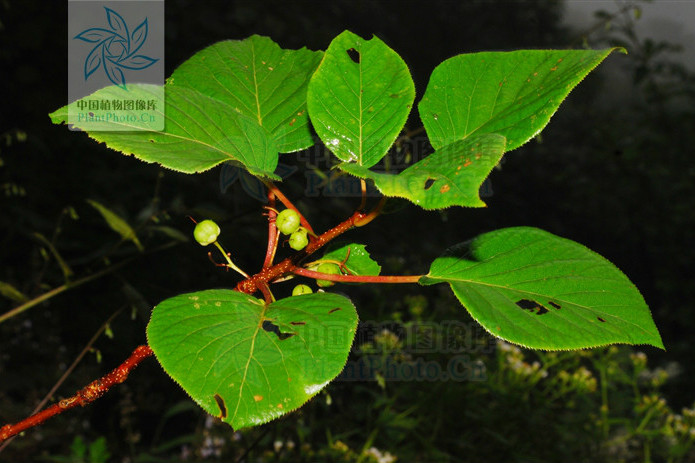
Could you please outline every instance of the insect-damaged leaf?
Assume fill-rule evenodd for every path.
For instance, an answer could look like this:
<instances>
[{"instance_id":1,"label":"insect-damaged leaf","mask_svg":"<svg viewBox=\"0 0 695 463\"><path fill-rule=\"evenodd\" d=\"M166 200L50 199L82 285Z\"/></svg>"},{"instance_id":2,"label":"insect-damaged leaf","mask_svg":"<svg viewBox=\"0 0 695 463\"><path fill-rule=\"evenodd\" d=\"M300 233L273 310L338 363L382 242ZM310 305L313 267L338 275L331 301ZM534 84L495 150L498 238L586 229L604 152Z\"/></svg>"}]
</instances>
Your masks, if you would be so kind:
<instances>
[{"instance_id":1,"label":"insect-damaged leaf","mask_svg":"<svg viewBox=\"0 0 695 463\"><path fill-rule=\"evenodd\" d=\"M324 144L341 160L367 167L373 166L386 154L404 125L415 97L414 85L407 66L398 54L377 37L366 40L348 31L344 31L332 41L322 61L310 81L307 97L307 105L313 126Z\"/></svg>"},{"instance_id":2,"label":"insect-damaged leaf","mask_svg":"<svg viewBox=\"0 0 695 463\"><path fill-rule=\"evenodd\" d=\"M338 166L344 171L361 178L371 179L379 191L386 196L405 198L425 209L439 209L451 206L484 207L485 203L479 198L479 190L486 177L500 160L505 150L505 138L495 134L487 134L468 138L440 148L434 153L397 174L379 173L351 163L342 163Z\"/></svg>"},{"instance_id":3,"label":"insect-damaged leaf","mask_svg":"<svg viewBox=\"0 0 695 463\"><path fill-rule=\"evenodd\" d=\"M186 390L196 402L210 414L217 416L237 429L264 423L298 408L336 377L345 365L357 325L357 313L349 299L334 293L316 293L281 299L269 305L251 296L233 290L209 290L200 292L180 295L166 300L155 307L147 330L148 342L165 371Z\"/></svg>"},{"instance_id":4,"label":"insect-damaged leaf","mask_svg":"<svg viewBox=\"0 0 695 463\"><path fill-rule=\"evenodd\" d=\"M663 348L662 342L647 306L638 290L620 270L602 257L579 244L538 229L527 227L518 227L499 230L481 235L472 240L453 247L432 263L429 273L419 281L424 285L448 283L459 300L475 319L492 334L501 338L527 347L550 350L595 347L614 343L647 344Z\"/></svg>"}]
</instances>

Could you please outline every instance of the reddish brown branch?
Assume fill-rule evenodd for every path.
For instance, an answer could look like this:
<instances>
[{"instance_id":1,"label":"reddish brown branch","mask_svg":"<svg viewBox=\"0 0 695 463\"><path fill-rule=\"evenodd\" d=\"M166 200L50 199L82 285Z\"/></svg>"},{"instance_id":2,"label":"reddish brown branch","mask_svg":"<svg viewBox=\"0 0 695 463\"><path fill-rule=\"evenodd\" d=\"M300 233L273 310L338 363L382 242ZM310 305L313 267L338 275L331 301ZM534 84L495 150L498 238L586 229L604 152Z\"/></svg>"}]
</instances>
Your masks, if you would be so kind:
<instances>
[{"instance_id":1,"label":"reddish brown branch","mask_svg":"<svg viewBox=\"0 0 695 463\"><path fill-rule=\"evenodd\" d=\"M84 388L80 390L72 397L64 399L42 411L31 416L15 424L9 424L0 428L0 442L1 442L21 432L38 425L66 410L79 406L87 405L100 397L109 390L112 386L122 383L128 376L131 371L143 360L154 354L148 345L142 345L135 349L129 358L118 367L103 377L94 381Z\"/></svg>"},{"instance_id":2,"label":"reddish brown branch","mask_svg":"<svg viewBox=\"0 0 695 463\"><path fill-rule=\"evenodd\" d=\"M277 215L275 208L275 194L273 190L269 189L268 194L269 205L268 209L268 241L266 254L263 266L264 269L271 267L274 259L277 247L279 232L275 223Z\"/></svg>"},{"instance_id":3,"label":"reddish brown branch","mask_svg":"<svg viewBox=\"0 0 695 463\"><path fill-rule=\"evenodd\" d=\"M351 217L320 235L316 236L308 222L287 198L272 183L268 181L269 196L277 197L286 206L298 212L303 226L309 231L313 238L304 250L272 266L273 258L277 244L277 231L274 221L275 217L269 216L269 242L264 267L259 273L238 283L235 290L250 294L261 290L267 302L273 299L268 287L269 283L285 275L292 273L309 277L334 281L388 283L416 283L421 276L374 276L330 275L311 271L298 267L302 260L309 256L340 235L354 227L364 225L378 216L383 205L383 199L371 213L356 211ZM115 385L123 382L134 368L147 357L152 356L153 352L149 346L143 345L135 349L129 358L118 367L103 377L91 383L71 397L63 400L15 424L9 424L0 428L0 442L40 424L68 409L86 405L99 398Z\"/></svg>"},{"instance_id":4,"label":"reddish brown branch","mask_svg":"<svg viewBox=\"0 0 695 463\"><path fill-rule=\"evenodd\" d=\"M327 274L310 270L304 268L296 267L291 273L309 278L348 283L417 283L423 275L353 275L331 274Z\"/></svg>"},{"instance_id":5,"label":"reddish brown branch","mask_svg":"<svg viewBox=\"0 0 695 463\"><path fill-rule=\"evenodd\" d=\"M313 229L307 220L303 215L289 199L270 181L264 182L270 193L274 194L286 207L295 211L299 214L300 218L300 222L303 227L308 230L310 235L315 235Z\"/></svg>"},{"instance_id":6,"label":"reddish brown branch","mask_svg":"<svg viewBox=\"0 0 695 463\"><path fill-rule=\"evenodd\" d=\"M261 286L269 283L278 278L295 270L299 262L319 249L332 240L355 226L355 224L364 220L369 215L363 212L357 211L352 216L335 227L318 236L310 242L304 250L290 257L285 259L272 267L266 268L257 274L249 278L238 283L235 289L238 291L250 294L260 290Z\"/></svg>"}]
</instances>

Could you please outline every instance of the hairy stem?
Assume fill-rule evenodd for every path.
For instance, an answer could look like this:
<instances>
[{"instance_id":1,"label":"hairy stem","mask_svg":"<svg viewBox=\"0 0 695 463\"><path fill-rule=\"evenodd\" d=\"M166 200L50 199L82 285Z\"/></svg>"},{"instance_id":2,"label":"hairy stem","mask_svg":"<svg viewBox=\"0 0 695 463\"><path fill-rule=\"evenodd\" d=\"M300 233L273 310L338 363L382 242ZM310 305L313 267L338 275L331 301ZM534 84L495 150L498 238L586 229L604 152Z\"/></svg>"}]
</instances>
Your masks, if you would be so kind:
<instances>
[{"instance_id":1,"label":"hairy stem","mask_svg":"<svg viewBox=\"0 0 695 463\"><path fill-rule=\"evenodd\" d=\"M79 406L83 406L92 402L100 397L112 387L125 381L131 371L141 362L154 353L148 345L142 345L135 349L129 358L118 367L103 377L94 381L79 391L72 397L64 399L42 411L31 416L15 424L9 424L0 428L0 442L5 440L21 432L38 425L66 410Z\"/></svg>"},{"instance_id":2,"label":"hairy stem","mask_svg":"<svg viewBox=\"0 0 695 463\"><path fill-rule=\"evenodd\" d=\"M116 311L106 320L92 337L72 363L32 412L32 414L37 414L50 399L69 376L99 337L104 332L106 328L123 310L123 308L121 308ZM0 447L0 453L11 443L14 437L11 437L4 442Z\"/></svg>"}]
</instances>

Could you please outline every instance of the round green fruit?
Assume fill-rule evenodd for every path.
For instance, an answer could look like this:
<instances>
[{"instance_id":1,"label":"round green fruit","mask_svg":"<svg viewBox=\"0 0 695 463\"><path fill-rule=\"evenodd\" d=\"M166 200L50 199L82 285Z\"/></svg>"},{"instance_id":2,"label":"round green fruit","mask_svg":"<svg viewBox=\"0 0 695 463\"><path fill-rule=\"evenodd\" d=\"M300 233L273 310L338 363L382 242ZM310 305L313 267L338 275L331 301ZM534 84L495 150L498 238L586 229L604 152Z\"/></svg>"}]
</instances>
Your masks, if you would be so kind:
<instances>
[{"instance_id":1,"label":"round green fruit","mask_svg":"<svg viewBox=\"0 0 695 463\"><path fill-rule=\"evenodd\" d=\"M327 274L338 275L342 274L338 265L333 263L325 262L320 264L316 270L317 272ZM318 279L316 284L320 287L327 287L334 286L335 282L327 280Z\"/></svg>"},{"instance_id":2,"label":"round green fruit","mask_svg":"<svg viewBox=\"0 0 695 463\"><path fill-rule=\"evenodd\" d=\"M289 240L289 244L291 248L298 251L303 249L307 246L308 242L308 231L301 227L291 234Z\"/></svg>"},{"instance_id":3,"label":"round green fruit","mask_svg":"<svg viewBox=\"0 0 695 463\"><path fill-rule=\"evenodd\" d=\"M307 285L301 284L294 287L292 292L292 296L297 296L306 294L310 294L313 292L311 288Z\"/></svg>"},{"instance_id":4,"label":"round green fruit","mask_svg":"<svg viewBox=\"0 0 695 463\"><path fill-rule=\"evenodd\" d=\"M291 209L285 209L278 214L276 218L276 226L280 232L286 235L290 235L296 231L297 231L300 225L300 216L295 210Z\"/></svg>"},{"instance_id":5,"label":"round green fruit","mask_svg":"<svg viewBox=\"0 0 695 463\"><path fill-rule=\"evenodd\" d=\"M213 221L208 219L197 223L193 233L196 241L203 246L206 246L215 242L220 233L220 227Z\"/></svg>"}]
</instances>

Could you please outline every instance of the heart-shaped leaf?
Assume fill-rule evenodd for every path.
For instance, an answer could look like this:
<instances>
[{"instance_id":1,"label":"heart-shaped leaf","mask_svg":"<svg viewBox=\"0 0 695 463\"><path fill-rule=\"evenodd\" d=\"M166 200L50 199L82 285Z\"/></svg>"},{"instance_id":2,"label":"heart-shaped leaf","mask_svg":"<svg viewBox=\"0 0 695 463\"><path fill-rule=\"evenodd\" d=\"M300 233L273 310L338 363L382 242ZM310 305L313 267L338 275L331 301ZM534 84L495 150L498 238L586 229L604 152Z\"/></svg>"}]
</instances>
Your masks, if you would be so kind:
<instances>
[{"instance_id":1,"label":"heart-shaped leaf","mask_svg":"<svg viewBox=\"0 0 695 463\"><path fill-rule=\"evenodd\" d=\"M341 160L369 167L379 162L387 152L404 125L413 103L415 94L414 85L407 66L398 54L376 37L366 40L346 30L332 41L310 83L307 98L308 109L313 126L325 145Z\"/></svg>"},{"instance_id":2,"label":"heart-shaped leaf","mask_svg":"<svg viewBox=\"0 0 695 463\"><path fill-rule=\"evenodd\" d=\"M646 304L638 290L620 270L602 257L579 244L535 228L521 227L503 229L481 235L470 241L453 247L432 263L429 273L420 280L420 284L427 285L445 282L449 284L457 298L477 321L492 334L508 341L532 348L554 350L593 347L615 343L648 344L663 348L662 341Z\"/></svg>"},{"instance_id":3,"label":"heart-shaped leaf","mask_svg":"<svg viewBox=\"0 0 695 463\"><path fill-rule=\"evenodd\" d=\"M309 80L319 63L323 53L304 48L297 50L283 50L268 37L254 35L244 40L219 42L200 51L178 67L168 80L169 86L191 88L231 107L236 111L255 120L272 134L278 150L283 153L297 151L313 145L306 108L306 97Z\"/></svg>"},{"instance_id":4,"label":"heart-shaped leaf","mask_svg":"<svg viewBox=\"0 0 695 463\"><path fill-rule=\"evenodd\" d=\"M254 175L278 179L273 173L278 161L278 153L270 134L254 120L236 112L233 108L224 103L187 88L166 86L165 111L159 109L156 113L165 119L164 131L135 131L142 128L141 110L121 111L120 121L106 120L101 124L87 118L81 120L78 116L86 112L84 108L89 101L139 100L146 101L161 101L162 86L143 84L129 84L127 90L115 86L105 87L86 97L56 111L49 115L54 123L68 123L77 128L88 127L90 137L105 144L110 148L132 155L146 162L156 162L167 168L187 173L202 172L228 160L239 162ZM124 131L113 131L115 127Z\"/></svg>"},{"instance_id":5,"label":"heart-shaped leaf","mask_svg":"<svg viewBox=\"0 0 695 463\"><path fill-rule=\"evenodd\" d=\"M405 198L425 209L439 209L453 206L484 207L485 203L479 197L479 188L492 169L500 160L505 150L505 138L499 135L489 134L473 137L444 146L429 156L397 174L378 173L357 165L343 162L338 166L344 171L356 176L373 180L380 192L385 195Z\"/></svg>"},{"instance_id":6,"label":"heart-shaped leaf","mask_svg":"<svg viewBox=\"0 0 695 463\"><path fill-rule=\"evenodd\" d=\"M510 52L487 52L458 55L443 62L433 71L424 96L417 106L432 146L439 148L475 134L497 133L507 138L506 150L511 151L524 144L544 128L561 103L575 86L592 70L615 49L601 50L525 50Z\"/></svg>"},{"instance_id":7,"label":"heart-shaped leaf","mask_svg":"<svg viewBox=\"0 0 695 463\"><path fill-rule=\"evenodd\" d=\"M147 330L148 342L163 368L202 408L238 429L264 423L296 409L317 393L339 374L345 365L357 326L357 313L349 299L334 293L316 293L286 298L268 305L252 296L230 290L208 290L200 292L180 295L166 300L155 307Z\"/></svg>"}]
</instances>

